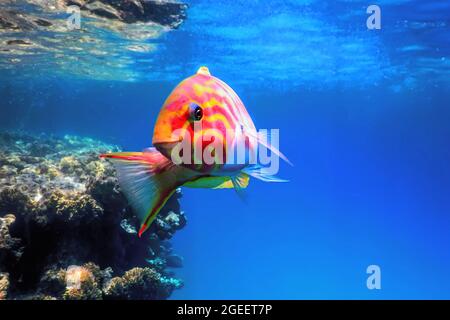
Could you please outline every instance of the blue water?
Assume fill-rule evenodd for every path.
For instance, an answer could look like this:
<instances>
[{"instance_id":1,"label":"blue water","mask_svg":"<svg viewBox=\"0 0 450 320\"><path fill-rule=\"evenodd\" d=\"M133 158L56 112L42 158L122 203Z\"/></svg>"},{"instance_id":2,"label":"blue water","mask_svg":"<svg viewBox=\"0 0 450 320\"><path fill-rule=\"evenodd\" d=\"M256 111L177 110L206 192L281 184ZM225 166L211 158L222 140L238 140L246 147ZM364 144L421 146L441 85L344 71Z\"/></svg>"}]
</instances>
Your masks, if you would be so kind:
<instances>
[{"instance_id":1,"label":"blue water","mask_svg":"<svg viewBox=\"0 0 450 320\"><path fill-rule=\"evenodd\" d=\"M187 227L174 236L175 251L184 256L185 267L176 271L186 285L172 295L174 299L260 298L291 299L355 299L450 298L450 144L450 3L443 1L378 1L382 11L382 30L367 30L366 23L368 2L360 1L203 1L189 1L188 20L177 29L149 42L157 48L150 53L123 52L128 64L108 70L106 78L85 76L67 69L40 69L38 64L28 65L25 57L22 65L0 71L0 128L90 136L121 145L125 150L140 150L149 146L156 117L165 98L179 81L195 72L200 65L207 65L212 74L226 81L239 94L258 128L280 128L280 147L295 166L282 165L279 175L291 181L283 184L271 184L251 180L245 203L231 190L183 189L182 207L189 219ZM373 263L381 268L381 290L368 290L366 268Z\"/></svg>"}]
</instances>

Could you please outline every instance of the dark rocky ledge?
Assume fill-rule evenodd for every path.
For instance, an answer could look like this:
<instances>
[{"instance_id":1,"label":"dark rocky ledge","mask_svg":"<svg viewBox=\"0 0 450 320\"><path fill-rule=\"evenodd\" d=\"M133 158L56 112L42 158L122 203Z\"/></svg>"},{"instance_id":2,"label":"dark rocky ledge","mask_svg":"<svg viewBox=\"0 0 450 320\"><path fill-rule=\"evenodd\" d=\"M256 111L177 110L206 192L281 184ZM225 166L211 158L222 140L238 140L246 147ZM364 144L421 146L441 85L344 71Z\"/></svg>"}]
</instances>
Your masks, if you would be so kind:
<instances>
[{"instance_id":1,"label":"dark rocky ledge","mask_svg":"<svg viewBox=\"0 0 450 320\"><path fill-rule=\"evenodd\" d=\"M156 51L158 44L151 41L179 27L186 18L187 5L177 1L161 0L1 0L0 5L0 69L14 74L18 68L24 66L20 72L22 76L51 75L69 74L77 77L104 80L121 80L132 81L146 76L134 68L136 56L147 59L149 53ZM71 25L67 8L74 5L81 9L80 28Z\"/></svg>"},{"instance_id":2,"label":"dark rocky ledge","mask_svg":"<svg viewBox=\"0 0 450 320\"><path fill-rule=\"evenodd\" d=\"M187 5L179 2L164 0L50 0L46 1L38 0L31 0L21 1L7 0L0 9L0 30L23 31L28 31L40 28L45 28L50 27L54 24L48 16L48 14L59 12L66 12L67 7L76 5L87 15L120 22L127 24L152 22L170 28L177 28L186 18ZM34 12L24 10L20 10L21 6L7 6L8 3L13 4L21 3L25 5L30 4L35 6L40 10L33 10Z\"/></svg>"},{"instance_id":3,"label":"dark rocky ledge","mask_svg":"<svg viewBox=\"0 0 450 320\"><path fill-rule=\"evenodd\" d=\"M147 22L153 22L173 28L178 27L186 17L186 11L187 7L185 4L173 1L149 0L61 0L66 5L77 5L83 10L98 16L122 21L126 23Z\"/></svg>"}]
</instances>

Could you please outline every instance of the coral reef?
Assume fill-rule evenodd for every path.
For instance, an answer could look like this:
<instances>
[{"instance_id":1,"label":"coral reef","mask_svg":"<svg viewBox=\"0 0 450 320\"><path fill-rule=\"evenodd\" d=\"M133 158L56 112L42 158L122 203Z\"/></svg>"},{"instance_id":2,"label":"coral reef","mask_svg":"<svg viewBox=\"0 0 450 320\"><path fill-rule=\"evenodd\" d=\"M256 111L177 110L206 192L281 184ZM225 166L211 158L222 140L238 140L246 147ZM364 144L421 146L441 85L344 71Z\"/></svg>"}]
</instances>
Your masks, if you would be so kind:
<instances>
[{"instance_id":1,"label":"coral reef","mask_svg":"<svg viewBox=\"0 0 450 320\"><path fill-rule=\"evenodd\" d=\"M181 280L175 278L171 268L182 267L182 258L173 253L169 238L186 224L186 218L179 205L180 191L173 195L143 238L137 238L138 221L120 191L113 166L97 157L101 153L118 150L120 148L91 139L68 136L61 138L46 136L34 136L16 133L0 133L0 299L165 299L176 289L182 286Z\"/></svg>"},{"instance_id":2,"label":"coral reef","mask_svg":"<svg viewBox=\"0 0 450 320\"><path fill-rule=\"evenodd\" d=\"M8 274L4 273L0 273L0 300L2 300L6 299L9 285L9 279Z\"/></svg>"}]
</instances>

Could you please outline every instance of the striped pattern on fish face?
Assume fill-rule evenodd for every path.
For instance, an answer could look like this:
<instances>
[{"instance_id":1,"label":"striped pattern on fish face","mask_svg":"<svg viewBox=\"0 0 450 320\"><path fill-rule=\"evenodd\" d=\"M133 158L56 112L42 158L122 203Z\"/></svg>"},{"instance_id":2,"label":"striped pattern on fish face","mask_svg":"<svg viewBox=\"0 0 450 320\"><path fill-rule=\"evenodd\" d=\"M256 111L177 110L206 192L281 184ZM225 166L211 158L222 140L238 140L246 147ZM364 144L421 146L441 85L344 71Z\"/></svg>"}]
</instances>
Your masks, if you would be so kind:
<instances>
[{"instance_id":1,"label":"striped pattern on fish face","mask_svg":"<svg viewBox=\"0 0 450 320\"><path fill-rule=\"evenodd\" d=\"M234 165L224 164L232 160L228 158L231 148L235 149L238 144L244 144L247 152L254 149L256 145L244 132L248 130L256 131L254 124L238 95L224 82L210 75L206 68L202 66L196 74L184 80L174 89L165 102L158 117L154 130L153 143L159 151L163 153L166 157L170 158L175 143L187 138L191 142L190 163L183 163L182 165L198 172L210 174L216 172L238 170L245 166L245 164ZM205 163L204 153L213 155L213 163ZM201 119L195 118L199 114L192 115L197 111L201 114ZM214 146L224 146L220 148L216 147L215 154L212 148ZM244 133L240 134L243 129Z\"/></svg>"}]
</instances>

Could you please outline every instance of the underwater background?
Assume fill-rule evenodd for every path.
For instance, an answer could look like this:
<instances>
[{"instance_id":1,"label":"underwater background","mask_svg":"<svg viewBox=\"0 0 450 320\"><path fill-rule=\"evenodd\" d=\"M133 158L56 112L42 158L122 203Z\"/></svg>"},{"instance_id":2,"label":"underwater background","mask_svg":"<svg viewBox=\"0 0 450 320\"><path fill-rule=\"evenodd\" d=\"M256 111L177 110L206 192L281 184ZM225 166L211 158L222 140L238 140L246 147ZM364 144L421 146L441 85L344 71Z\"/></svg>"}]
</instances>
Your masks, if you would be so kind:
<instances>
[{"instance_id":1,"label":"underwater background","mask_svg":"<svg viewBox=\"0 0 450 320\"><path fill-rule=\"evenodd\" d=\"M30 31L0 32L3 51L0 55L0 130L7 131L88 137L119 146L124 150L138 151L150 146L154 123L165 98L181 80L195 73L199 66L206 65L213 75L225 81L238 93L258 128L280 128L280 149L294 164L294 168L282 163L278 176L291 180L287 183L270 184L251 179L245 203L231 190L182 189L181 208L187 216L187 225L171 239L175 251L183 257L183 266L174 272L185 284L170 296L174 299L450 299L450 146L450 2L402 0L369 2L344 0L334 1L303 0L271 1L215 1L187 0L186 16L178 24L166 26L143 38L141 28L125 35L87 23L84 34L98 41L78 43L80 30L69 31L70 43L58 32ZM368 30L366 7L377 3L381 9L381 30ZM366 285L368 265L378 265L381 269L381 290L369 290ZM19 1L5 1L0 9L18 5ZM8 42L13 37L29 43ZM24 5L21 10L34 10Z\"/></svg>"}]
</instances>

